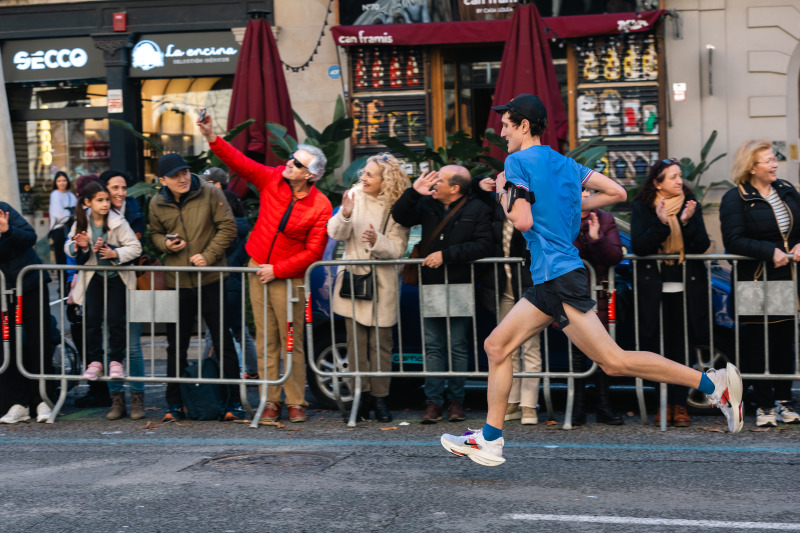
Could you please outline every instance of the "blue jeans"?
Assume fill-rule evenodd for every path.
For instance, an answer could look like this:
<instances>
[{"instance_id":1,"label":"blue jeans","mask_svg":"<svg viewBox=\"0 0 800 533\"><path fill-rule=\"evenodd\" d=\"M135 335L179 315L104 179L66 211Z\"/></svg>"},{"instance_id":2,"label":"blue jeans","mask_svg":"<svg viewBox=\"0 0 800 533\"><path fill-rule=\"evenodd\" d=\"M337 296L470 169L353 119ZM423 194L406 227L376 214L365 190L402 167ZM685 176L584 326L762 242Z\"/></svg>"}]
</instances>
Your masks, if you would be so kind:
<instances>
[{"instance_id":1,"label":"blue jeans","mask_svg":"<svg viewBox=\"0 0 800 533\"><path fill-rule=\"evenodd\" d=\"M440 318L424 318L426 358L426 371L437 372L447 371L448 361L447 318ZM450 332L451 336L450 347L452 358L452 372L465 372L468 368L468 351L469 350L471 317L450 317ZM429 377L425 379L424 391L427 400L443 407L445 398L445 383L447 379L447 399L463 402L464 398L464 386L466 378L462 377L445 378L441 377Z\"/></svg>"},{"instance_id":2,"label":"blue jeans","mask_svg":"<svg viewBox=\"0 0 800 533\"><path fill-rule=\"evenodd\" d=\"M130 338L130 343L128 349L128 358L130 369L129 376L134 377L144 377L144 360L140 340L142 329L142 324L137 322L129 322ZM110 381L108 383L109 392L113 394L122 391L124 386L124 382ZM144 392L145 385L144 382L129 382L131 392Z\"/></svg>"}]
</instances>

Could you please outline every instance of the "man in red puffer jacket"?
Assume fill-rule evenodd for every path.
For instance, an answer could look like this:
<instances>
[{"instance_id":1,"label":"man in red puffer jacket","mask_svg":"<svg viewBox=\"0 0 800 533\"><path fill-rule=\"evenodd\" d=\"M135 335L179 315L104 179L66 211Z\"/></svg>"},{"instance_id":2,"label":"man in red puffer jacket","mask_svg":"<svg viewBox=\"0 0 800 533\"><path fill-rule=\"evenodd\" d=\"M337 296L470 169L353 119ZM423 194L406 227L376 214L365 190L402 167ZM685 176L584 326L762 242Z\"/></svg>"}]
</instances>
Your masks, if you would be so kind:
<instances>
[{"instance_id":1,"label":"man in red puffer jacket","mask_svg":"<svg viewBox=\"0 0 800 533\"><path fill-rule=\"evenodd\" d=\"M266 338L266 374L268 380L278 380L283 347L287 345L287 285L284 279L291 279L293 294L301 283L309 265L322 258L327 242L327 223L332 213L331 203L312 183L324 175L326 159L320 148L301 144L287 162L287 166L268 167L253 161L212 132L212 121L209 115L198 125L214 153L233 171L259 189L260 201L259 216L246 245L246 250L251 258L248 266L261 268L257 273L249 275L249 290L257 332L258 363L259 373L264 373L265 334ZM293 322L299 325L294 329L291 375L283 386L290 422L302 422L306 420L304 330L304 302L300 300L293 304ZM273 422L280 418L282 407L280 387L268 387L268 403L260 419ZM266 332L263 327L266 312Z\"/></svg>"}]
</instances>

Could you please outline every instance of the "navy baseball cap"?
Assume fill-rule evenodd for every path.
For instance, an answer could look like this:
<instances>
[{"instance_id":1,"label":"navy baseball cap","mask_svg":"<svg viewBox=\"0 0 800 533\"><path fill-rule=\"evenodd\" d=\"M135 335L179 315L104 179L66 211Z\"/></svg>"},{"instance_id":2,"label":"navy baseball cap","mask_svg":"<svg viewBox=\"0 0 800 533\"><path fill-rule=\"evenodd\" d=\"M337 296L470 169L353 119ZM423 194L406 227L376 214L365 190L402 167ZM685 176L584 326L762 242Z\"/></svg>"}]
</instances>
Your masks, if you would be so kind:
<instances>
[{"instance_id":1,"label":"navy baseball cap","mask_svg":"<svg viewBox=\"0 0 800 533\"><path fill-rule=\"evenodd\" d=\"M189 166L180 154L174 153L170 153L161 157L158 162L158 176L170 177L180 170L190 168Z\"/></svg>"},{"instance_id":2,"label":"navy baseball cap","mask_svg":"<svg viewBox=\"0 0 800 533\"><path fill-rule=\"evenodd\" d=\"M501 114L505 113L505 111L510 110L517 112L532 123L541 124L543 120L547 118L547 112L545 107L539 97L531 94L521 93L506 104L498 106L494 106L491 108Z\"/></svg>"}]
</instances>

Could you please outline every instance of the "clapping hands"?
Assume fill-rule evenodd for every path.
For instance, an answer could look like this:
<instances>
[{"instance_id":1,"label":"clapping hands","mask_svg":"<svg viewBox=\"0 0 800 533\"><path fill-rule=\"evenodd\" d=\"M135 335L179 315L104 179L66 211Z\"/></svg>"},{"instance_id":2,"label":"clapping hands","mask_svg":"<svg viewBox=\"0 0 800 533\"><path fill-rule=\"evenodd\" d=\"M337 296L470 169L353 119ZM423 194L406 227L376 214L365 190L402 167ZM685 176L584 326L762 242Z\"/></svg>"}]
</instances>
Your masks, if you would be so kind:
<instances>
[{"instance_id":1,"label":"clapping hands","mask_svg":"<svg viewBox=\"0 0 800 533\"><path fill-rule=\"evenodd\" d=\"M87 249L89 246L89 238L85 230L75 235L73 239L75 244L81 249Z\"/></svg>"}]
</instances>

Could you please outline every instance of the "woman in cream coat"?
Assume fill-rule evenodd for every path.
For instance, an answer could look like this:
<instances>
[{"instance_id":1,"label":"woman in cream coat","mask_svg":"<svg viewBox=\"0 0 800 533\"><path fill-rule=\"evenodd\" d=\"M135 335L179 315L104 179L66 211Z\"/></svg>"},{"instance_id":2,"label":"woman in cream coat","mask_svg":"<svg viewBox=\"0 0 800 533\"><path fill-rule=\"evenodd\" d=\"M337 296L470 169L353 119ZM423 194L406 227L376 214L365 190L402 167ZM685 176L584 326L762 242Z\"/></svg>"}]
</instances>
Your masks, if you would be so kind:
<instances>
[{"instance_id":1,"label":"woman in cream coat","mask_svg":"<svg viewBox=\"0 0 800 533\"><path fill-rule=\"evenodd\" d=\"M369 158L362 172L359 182L344 195L341 208L328 222L328 235L333 239L345 242L345 260L383 260L401 258L405 252L409 235L409 229L396 223L390 215L392 205L410 185L410 181L396 158L384 152ZM344 298L339 295L344 277L350 275L343 266L338 268L333 297L333 311L347 318L347 335L348 355L358 353L357 369L361 371L390 371L392 362L392 327L397 323L398 273L393 266L375 267L374 272L376 293L371 300ZM389 391L390 377L362 378L363 393L358 419L369 420L370 410L374 409L377 419L382 422L393 421L385 401ZM355 275L368 274L371 267L351 267Z\"/></svg>"}]
</instances>

